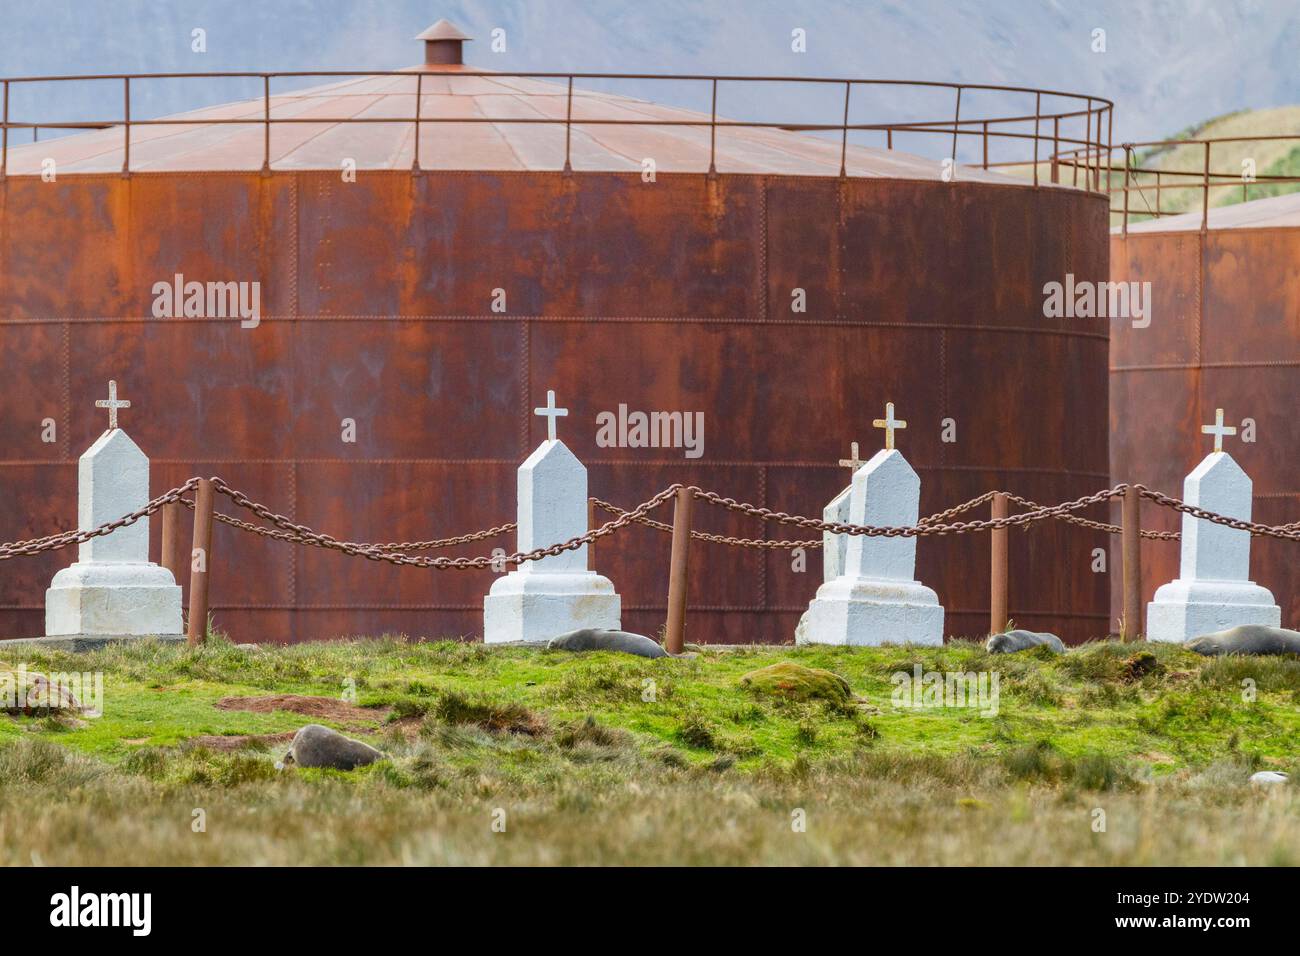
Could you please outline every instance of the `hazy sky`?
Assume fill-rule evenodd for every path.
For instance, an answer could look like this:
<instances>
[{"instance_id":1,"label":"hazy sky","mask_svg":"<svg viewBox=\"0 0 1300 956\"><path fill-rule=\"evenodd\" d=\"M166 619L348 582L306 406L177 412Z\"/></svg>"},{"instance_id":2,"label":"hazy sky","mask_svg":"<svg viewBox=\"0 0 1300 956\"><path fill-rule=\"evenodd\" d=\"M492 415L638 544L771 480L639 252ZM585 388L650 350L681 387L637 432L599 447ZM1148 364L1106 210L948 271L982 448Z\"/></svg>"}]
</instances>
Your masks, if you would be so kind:
<instances>
[{"instance_id":1,"label":"hazy sky","mask_svg":"<svg viewBox=\"0 0 1300 956\"><path fill-rule=\"evenodd\" d=\"M479 0L0 0L0 73L7 75L249 69L399 68L420 61L422 54L412 35L446 15L480 39L469 46L468 61L483 68L508 69L847 76L962 81L1046 87L1095 94L1117 101L1115 140L1155 138L1232 109L1300 102L1300 3L1295 0L866 0L804 0L795 4L763 0ZM72 90L50 86L14 88L14 118L117 119L121 108L120 87ZM154 115L255 94L251 86L197 82L134 89L137 115ZM837 121L835 101L775 90L756 97L724 92L719 111L727 116L790 111L790 120ZM865 121L951 114L949 98L906 92L895 102L861 102L853 119ZM619 90L690 107L706 103L700 85L629 85ZM507 52L491 53L488 40L493 27L505 29ZM191 52L191 30L207 30L207 53ZM807 32L807 53L791 51L791 29ZM1094 52L1093 30L1105 30L1106 52ZM1033 103L988 104L1017 110Z\"/></svg>"}]
</instances>

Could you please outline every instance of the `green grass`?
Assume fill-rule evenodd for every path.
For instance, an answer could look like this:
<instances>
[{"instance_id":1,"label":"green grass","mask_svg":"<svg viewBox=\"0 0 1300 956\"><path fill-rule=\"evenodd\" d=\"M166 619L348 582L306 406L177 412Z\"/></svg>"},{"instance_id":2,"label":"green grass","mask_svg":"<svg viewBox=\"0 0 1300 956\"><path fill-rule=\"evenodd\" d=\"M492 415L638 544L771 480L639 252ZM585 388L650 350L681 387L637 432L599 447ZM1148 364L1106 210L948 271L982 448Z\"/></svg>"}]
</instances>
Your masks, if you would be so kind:
<instances>
[{"instance_id":1,"label":"green grass","mask_svg":"<svg viewBox=\"0 0 1300 956\"><path fill-rule=\"evenodd\" d=\"M85 654L31 654L28 669L104 673L104 714L95 720L0 716L0 863L181 863L914 862L1300 863L1300 791L1289 785L1265 792L1244 783L1255 768L1298 770L1300 660L1203 658L1175 646L1096 643L1058 657L1041 651L999 657L960 640L944 647L703 649L696 658L648 660L604 653L580 655L452 642L416 644L380 639L243 651L220 639L198 649L142 643ZM189 742L199 736L286 734L309 722L328 723L384 749L392 758L351 773L275 768L285 745L261 743L221 753ZM893 674L923 672L997 673L1000 693L995 715L954 707L910 709L893 706ZM848 680L854 701L787 700L742 688L741 675L780 660L828 670ZM364 711L338 719L217 709L221 697L296 694L337 699L347 692ZM1101 807L1109 818L1107 833L1093 833L1090 814ZM790 829L796 807L809 816L806 833ZM190 830L195 809L206 812L206 833ZM492 831L493 811L505 812L506 833Z\"/></svg>"}]
</instances>

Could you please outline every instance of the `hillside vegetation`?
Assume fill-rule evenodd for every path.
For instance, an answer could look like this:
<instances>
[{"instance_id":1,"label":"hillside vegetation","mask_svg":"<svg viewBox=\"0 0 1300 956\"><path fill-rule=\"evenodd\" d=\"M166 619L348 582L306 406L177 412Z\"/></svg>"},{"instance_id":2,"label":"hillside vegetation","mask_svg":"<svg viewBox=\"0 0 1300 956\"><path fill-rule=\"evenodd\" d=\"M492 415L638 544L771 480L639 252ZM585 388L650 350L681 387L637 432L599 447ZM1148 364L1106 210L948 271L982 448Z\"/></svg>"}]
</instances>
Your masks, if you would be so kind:
<instances>
[{"instance_id":1,"label":"hillside vegetation","mask_svg":"<svg viewBox=\"0 0 1300 956\"><path fill-rule=\"evenodd\" d=\"M1262 789L1246 783L1255 769L1300 770L1300 659L1203 659L1175 646L1101 642L1058 657L1039 651L997 657L966 641L940 647L702 649L694 658L649 660L605 653L580 655L449 642L353 641L245 651L217 638L199 650L144 644L82 655L42 654L25 663L47 671L104 672L102 717L0 716L0 864L499 863L1300 863L1300 790L1291 784ZM382 748L390 758L352 772L276 768L293 731L309 722L324 723ZM997 707L898 707L893 698L898 676L920 671L999 676ZM742 675L782 661L833 671L850 692L800 700L746 686Z\"/></svg>"}]
</instances>

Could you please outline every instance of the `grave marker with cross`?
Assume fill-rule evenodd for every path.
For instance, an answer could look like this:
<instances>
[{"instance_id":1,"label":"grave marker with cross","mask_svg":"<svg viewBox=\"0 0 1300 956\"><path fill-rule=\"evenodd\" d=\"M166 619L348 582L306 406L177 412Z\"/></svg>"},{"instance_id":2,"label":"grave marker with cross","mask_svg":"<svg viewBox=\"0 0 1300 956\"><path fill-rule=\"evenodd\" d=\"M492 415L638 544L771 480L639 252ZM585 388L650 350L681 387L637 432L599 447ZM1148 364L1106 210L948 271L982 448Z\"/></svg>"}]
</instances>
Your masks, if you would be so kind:
<instances>
[{"instance_id":1,"label":"grave marker with cross","mask_svg":"<svg viewBox=\"0 0 1300 956\"><path fill-rule=\"evenodd\" d=\"M98 408L107 408L109 413L109 425L108 430L114 430L118 428L117 413L118 409L123 409L132 407L130 401L117 399L117 384L115 380L109 380L109 398L105 400L97 400L94 405Z\"/></svg>"},{"instance_id":2,"label":"grave marker with cross","mask_svg":"<svg viewBox=\"0 0 1300 956\"><path fill-rule=\"evenodd\" d=\"M556 417L564 417L569 414L568 409L555 407L555 390L547 390L547 406L534 408L534 415L547 418L548 441L553 441L557 440Z\"/></svg>"},{"instance_id":3,"label":"grave marker with cross","mask_svg":"<svg viewBox=\"0 0 1300 956\"><path fill-rule=\"evenodd\" d=\"M1223 452L1223 437L1235 435L1238 430L1234 427L1224 425L1225 414L1223 408L1217 408L1216 413L1216 420L1214 425L1205 425L1201 427L1201 433L1214 435L1214 452Z\"/></svg>"},{"instance_id":4,"label":"grave marker with cross","mask_svg":"<svg viewBox=\"0 0 1300 956\"><path fill-rule=\"evenodd\" d=\"M895 405L890 401L886 405L886 418L873 420L873 427L884 429L886 434L885 450L893 450L895 446L894 431L899 430L907 428L907 421L894 419Z\"/></svg>"}]
</instances>

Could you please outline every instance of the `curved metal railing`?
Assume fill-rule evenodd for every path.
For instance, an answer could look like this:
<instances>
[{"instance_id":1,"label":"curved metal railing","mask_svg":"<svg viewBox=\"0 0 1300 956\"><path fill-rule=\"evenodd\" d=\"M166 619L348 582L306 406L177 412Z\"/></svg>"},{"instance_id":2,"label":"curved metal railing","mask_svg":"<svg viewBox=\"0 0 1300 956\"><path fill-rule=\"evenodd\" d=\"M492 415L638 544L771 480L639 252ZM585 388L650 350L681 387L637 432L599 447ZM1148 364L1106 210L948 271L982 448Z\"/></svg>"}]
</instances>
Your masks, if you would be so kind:
<instances>
[{"instance_id":1,"label":"curved metal railing","mask_svg":"<svg viewBox=\"0 0 1300 956\"><path fill-rule=\"evenodd\" d=\"M840 176L846 175L849 132L882 133L886 148L893 149L896 134L949 137L949 157L956 164L959 140L974 137L982 144L978 165L985 169L1017 168L1038 186L1041 162L1050 162L1050 182L1060 182L1058 156L1072 151L1083 157L1110 156L1114 104L1104 97L1028 87L931 81L779 76L735 76L687 74L513 72L463 70L452 73L428 73L416 70L370 71L199 72L0 77L0 177L7 174L11 130L30 131L34 140L41 130L123 128L123 175L131 174L131 131L142 127L176 125L260 125L264 128L263 170L271 170L271 128L281 124L411 123L415 129L413 171L419 172L419 132L421 125L442 123L537 124L562 125L565 130L565 170L571 170L570 146L573 127L601 126L706 127L710 130L710 175L716 172L717 129L766 128L840 134ZM413 77L416 81L415 109L410 117L273 117L271 85L274 80L348 77ZM565 117L449 117L421 115L425 76L539 79L563 82L568 93ZM708 118L678 120L574 117L573 110L574 83L580 81L663 81L705 84L712 104ZM196 79L260 79L263 108L261 117L223 118L140 119L132 116L132 82ZM843 116L839 123L812 123L769 120L751 121L720 119L717 111L719 84L777 83L843 87ZM111 82L121 83L123 109L118 117L69 122L14 118L11 114L11 89L27 84ZM953 96L952 118L883 123L849 122L854 89L901 88L949 91ZM980 93L1024 98L1025 109L1013 116L962 116L963 96ZM1074 161L1074 186L1078 186L1080 168L1084 173L1083 188L1101 192L1102 164ZM991 162L990 144L1025 145L1024 156ZM1056 109L1044 109L1045 100L1064 101ZM1034 144L1031 156L1025 141Z\"/></svg>"},{"instance_id":2,"label":"curved metal railing","mask_svg":"<svg viewBox=\"0 0 1300 956\"><path fill-rule=\"evenodd\" d=\"M1127 234L1130 219L1156 219L1196 212L1196 207L1168 209L1162 201L1162 195L1171 192L1185 194L1192 190L1200 194L1201 231L1207 231L1212 194L1240 190L1241 202L1252 200L1251 191L1279 185L1300 184L1300 175L1260 173L1254 165L1216 171L1211 164L1215 145L1258 143L1291 143L1300 148L1300 134L1267 134L1120 143L1102 153L1082 147L1062 151L1054 160L1061 166L1083 165L1104 170L1112 184L1107 191L1112 198L1110 213L1117 218L1123 234ZM1199 154L1199 169L1172 169L1150 166L1146 163L1166 150L1187 148ZM1113 163L1114 150L1121 151L1122 163ZM1143 150L1150 151L1142 158L1137 154Z\"/></svg>"}]
</instances>

